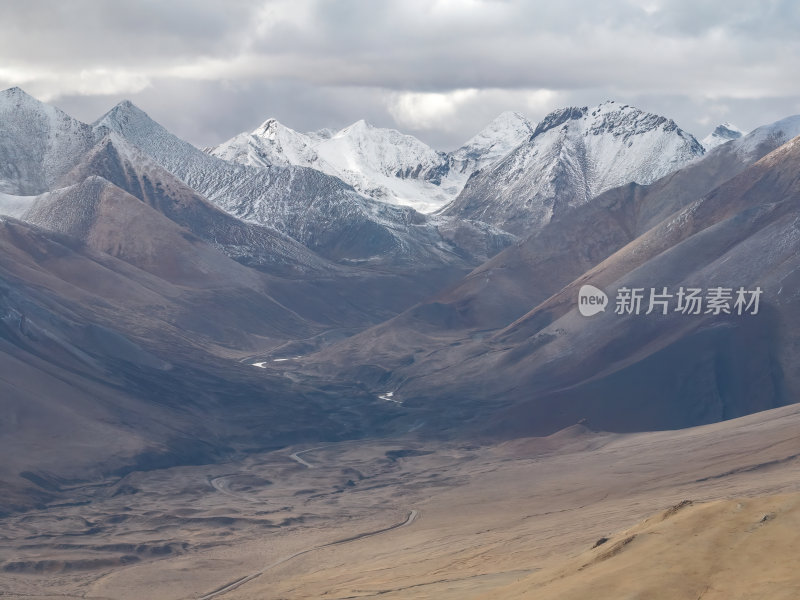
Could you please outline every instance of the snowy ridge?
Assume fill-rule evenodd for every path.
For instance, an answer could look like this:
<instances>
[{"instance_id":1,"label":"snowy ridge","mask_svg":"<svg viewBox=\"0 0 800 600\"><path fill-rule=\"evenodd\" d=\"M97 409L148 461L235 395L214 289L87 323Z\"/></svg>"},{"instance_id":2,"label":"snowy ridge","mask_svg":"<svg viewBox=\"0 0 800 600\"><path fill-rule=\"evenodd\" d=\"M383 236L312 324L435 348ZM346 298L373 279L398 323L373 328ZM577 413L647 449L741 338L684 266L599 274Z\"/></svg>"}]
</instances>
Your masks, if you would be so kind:
<instances>
[{"instance_id":1,"label":"snowy ridge","mask_svg":"<svg viewBox=\"0 0 800 600\"><path fill-rule=\"evenodd\" d=\"M274 166L300 166L312 168L342 180L367 197L397 205L410 206L422 212L430 212L454 198L467 178L456 176L448 179L449 163L447 155L436 151L415 138L391 129L377 128L361 120L335 133L327 130L306 134L297 132L269 118L253 132L240 134L209 151L212 155L238 164L261 167Z\"/></svg>"},{"instance_id":2,"label":"snowy ridge","mask_svg":"<svg viewBox=\"0 0 800 600\"><path fill-rule=\"evenodd\" d=\"M94 124L98 133L113 131L145 153L159 165L228 213L245 221L274 228L327 258L340 262L393 261L439 264L462 260L462 251L443 238L434 222L427 222L424 216L407 207L395 206L367 198L339 179L318 170L306 167L247 164L227 161L203 152L173 135L130 102L121 102ZM297 141L293 134L276 128L267 121L264 133L273 132L281 143ZM503 233L488 231L489 235L503 237Z\"/></svg>"},{"instance_id":3,"label":"snowy ridge","mask_svg":"<svg viewBox=\"0 0 800 600\"><path fill-rule=\"evenodd\" d=\"M144 201L214 245L219 233L220 248L230 255L247 257L256 246L262 263L270 252L311 265L313 256L345 264L438 266L445 265L473 266L513 241L515 235L526 235L573 206L587 202L603 191L632 182L647 184L704 155L703 146L669 119L610 101L593 108L571 107L555 111L535 125L516 112L503 113L458 150L445 154L395 130L376 128L362 121L336 132L298 133L270 118L252 132L240 135L206 153L176 137L128 101L120 103L90 127L14 88L0 93L0 213L24 218L43 195L96 174ZM790 117L713 148L709 155L748 158L768 146L776 147L800 133L800 117ZM456 199L432 216L421 214L403 202L431 211L457 194ZM246 229L241 221L266 227L273 233Z\"/></svg>"},{"instance_id":4,"label":"snowy ridge","mask_svg":"<svg viewBox=\"0 0 800 600\"><path fill-rule=\"evenodd\" d=\"M284 126L274 119L269 119L252 132L240 134L214 148L209 149L208 153L224 160L250 166L267 167L273 165L286 167L291 165L313 167L320 159L314 149L314 139ZM326 172L331 169L319 168Z\"/></svg>"},{"instance_id":5,"label":"snowy ridge","mask_svg":"<svg viewBox=\"0 0 800 600\"><path fill-rule=\"evenodd\" d=\"M508 112L502 114L463 146L450 154L434 150L414 137L395 130L375 127L361 120L337 132L327 130L306 134L297 132L270 118L251 133L243 133L208 151L212 155L237 164L260 167L293 165L312 168L341 179L365 196L393 204L411 207L423 213L430 213L442 207L458 195L472 172L498 160L530 137L534 127L519 113Z\"/></svg>"},{"instance_id":6,"label":"snowy ridge","mask_svg":"<svg viewBox=\"0 0 800 600\"><path fill-rule=\"evenodd\" d=\"M742 137L746 133L734 125L726 122L716 127L714 131L704 138L701 142L706 151L708 151L722 144Z\"/></svg>"},{"instance_id":7,"label":"snowy ridge","mask_svg":"<svg viewBox=\"0 0 800 600\"><path fill-rule=\"evenodd\" d=\"M775 147L783 144L800 134L800 115L795 115L780 120L771 124L759 127L742 137L732 140L730 144L722 144L713 150L717 152L723 150L735 152L745 158L753 157L759 154L758 147L766 142Z\"/></svg>"},{"instance_id":8,"label":"snowy ridge","mask_svg":"<svg viewBox=\"0 0 800 600\"><path fill-rule=\"evenodd\" d=\"M519 146L503 159L475 174L455 201L444 210L443 214L486 221L518 234L526 234L545 224L557 214L572 206L587 202L605 190L632 182L647 184L685 165L703 154L704 150L697 140L679 128L672 120L610 101L593 108L572 107L554 111L539 123L528 141Z\"/></svg>"}]
</instances>

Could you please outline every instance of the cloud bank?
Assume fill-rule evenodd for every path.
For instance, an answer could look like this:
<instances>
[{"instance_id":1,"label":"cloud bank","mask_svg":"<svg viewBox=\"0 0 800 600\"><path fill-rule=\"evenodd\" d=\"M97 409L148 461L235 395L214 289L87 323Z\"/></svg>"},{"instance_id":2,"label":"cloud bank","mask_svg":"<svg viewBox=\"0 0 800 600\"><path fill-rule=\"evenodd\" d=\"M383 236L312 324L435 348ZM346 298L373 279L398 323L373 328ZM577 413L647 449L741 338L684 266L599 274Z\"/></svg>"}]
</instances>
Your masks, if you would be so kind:
<instances>
[{"instance_id":1,"label":"cloud bank","mask_svg":"<svg viewBox=\"0 0 800 600\"><path fill-rule=\"evenodd\" d=\"M531 2L495 0L270 0L97 2L86 0L67 3L38 1L0 4L0 87L17 85L85 120L92 120L119 100L128 97L174 132L199 145L215 144L272 116L300 131L344 126L360 118L413 133L443 150L463 142L503 110L518 110L536 120L559 106L593 104L612 98L675 118L683 128L702 136L717 123L727 119L746 129L800 112L800 79L796 76L800 49L800 3L792 1L643 0Z\"/></svg>"}]
</instances>

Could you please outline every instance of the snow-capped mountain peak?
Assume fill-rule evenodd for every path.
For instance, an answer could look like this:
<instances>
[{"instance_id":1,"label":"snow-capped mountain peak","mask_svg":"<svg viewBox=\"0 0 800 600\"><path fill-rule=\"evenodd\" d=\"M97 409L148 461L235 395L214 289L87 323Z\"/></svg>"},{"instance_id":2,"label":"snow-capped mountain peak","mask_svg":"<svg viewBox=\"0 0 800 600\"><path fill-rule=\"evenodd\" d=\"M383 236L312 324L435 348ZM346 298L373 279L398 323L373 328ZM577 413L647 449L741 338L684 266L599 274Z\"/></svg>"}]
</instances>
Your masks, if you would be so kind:
<instances>
[{"instance_id":1,"label":"snow-capped mountain peak","mask_svg":"<svg viewBox=\"0 0 800 600\"><path fill-rule=\"evenodd\" d=\"M704 149L695 138L682 130L670 119L642 111L630 105L607 101L595 107L567 107L551 112L535 128L530 138L492 166L475 173L461 194L443 213L485 221L519 234L528 233L545 224L555 215L569 207L587 202L605 190L632 182L648 184L704 154Z\"/></svg>"},{"instance_id":2,"label":"snow-capped mountain peak","mask_svg":"<svg viewBox=\"0 0 800 600\"><path fill-rule=\"evenodd\" d=\"M144 152L159 164L182 179L189 176L187 165L192 165L192 170L210 172L215 170L217 163L225 164L220 159L210 156L171 133L130 101L126 100L116 105L93 124L95 131L102 135L106 131L113 131Z\"/></svg>"},{"instance_id":3,"label":"snow-capped mountain peak","mask_svg":"<svg viewBox=\"0 0 800 600\"><path fill-rule=\"evenodd\" d=\"M498 160L531 136L534 127L522 114L507 111L499 116L461 148L449 154L435 150L415 137L390 128L381 128L361 119L337 131L325 129L310 133L300 133L283 125L274 119L268 119L252 132L240 134L207 152L222 159L240 164L260 167L272 165L286 166L291 165L310 167L343 180L365 196L390 203L410 206L422 212L432 212L455 198L472 172Z\"/></svg>"},{"instance_id":4,"label":"snow-capped mountain peak","mask_svg":"<svg viewBox=\"0 0 800 600\"><path fill-rule=\"evenodd\" d=\"M522 143L528 140L533 133L535 127L528 119L518 112L508 111L502 113L479 132L458 149L451 153L454 168L460 173L470 173L495 162L506 155Z\"/></svg>"},{"instance_id":5,"label":"snow-capped mountain peak","mask_svg":"<svg viewBox=\"0 0 800 600\"><path fill-rule=\"evenodd\" d=\"M230 161L251 166L264 167L273 165L284 167L292 165L301 166L314 166L319 159L313 148L313 142L311 138L280 123L277 119L269 118L258 127L250 133L243 133L220 145L210 152L215 156Z\"/></svg>"},{"instance_id":6,"label":"snow-capped mountain peak","mask_svg":"<svg viewBox=\"0 0 800 600\"><path fill-rule=\"evenodd\" d=\"M312 132L307 132L305 135L309 138L314 141L319 142L326 139L330 139L335 133L335 131L331 129L327 128L323 128Z\"/></svg>"},{"instance_id":7,"label":"snow-capped mountain peak","mask_svg":"<svg viewBox=\"0 0 800 600\"><path fill-rule=\"evenodd\" d=\"M494 142L501 138L507 138L511 136L527 135L529 137L533 132L534 126L529 119L520 113L515 111L505 111L499 115L494 119L464 145L473 145L480 140L490 140Z\"/></svg>"},{"instance_id":8,"label":"snow-capped mountain peak","mask_svg":"<svg viewBox=\"0 0 800 600\"><path fill-rule=\"evenodd\" d=\"M391 203L411 206L424 212L437 208L454 198L464 183L441 185L449 169L447 155L434 150L419 140L395 130L377 127L362 119L338 131L322 130L307 134L298 132L273 119L268 119L252 132L240 134L209 151L211 155L235 163L258 167L274 165L309 167L338 178L352 186L363 195Z\"/></svg>"},{"instance_id":9,"label":"snow-capped mountain peak","mask_svg":"<svg viewBox=\"0 0 800 600\"><path fill-rule=\"evenodd\" d=\"M47 106L28 94L18 86L14 86L0 91L0 102L16 101L19 102L34 103L38 105Z\"/></svg>"},{"instance_id":10,"label":"snow-capped mountain peak","mask_svg":"<svg viewBox=\"0 0 800 600\"><path fill-rule=\"evenodd\" d=\"M127 126L131 124L135 125L144 123L148 125L155 122L142 110L129 100L122 100L113 107L94 124L98 125L105 121L109 124L123 124Z\"/></svg>"},{"instance_id":11,"label":"snow-capped mountain peak","mask_svg":"<svg viewBox=\"0 0 800 600\"><path fill-rule=\"evenodd\" d=\"M362 131L375 129L375 127L370 124L364 119L359 119L350 125L345 127L335 134L334 137L338 137L343 136L355 131Z\"/></svg>"},{"instance_id":12,"label":"snow-capped mountain peak","mask_svg":"<svg viewBox=\"0 0 800 600\"><path fill-rule=\"evenodd\" d=\"M282 125L274 118L268 118L257 128L253 131L253 135L260 135L265 136L274 135L274 132Z\"/></svg>"},{"instance_id":13,"label":"snow-capped mountain peak","mask_svg":"<svg viewBox=\"0 0 800 600\"><path fill-rule=\"evenodd\" d=\"M722 124L717 126L712 133L711 133L702 140L702 144L707 151L713 148L732 140L740 138L747 133L743 131L736 126L728 122Z\"/></svg>"},{"instance_id":14,"label":"snow-capped mountain peak","mask_svg":"<svg viewBox=\"0 0 800 600\"><path fill-rule=\"evenodd\" d=\"M41 102L17 87L0 91L0 123L4 124L0 131L0 193L24 195L34 195L48 191L71 167L76 157L90 147L95 142L95 135L91 127L71 117L59 109Z\"/></svg>"},{"instance_id":15,"label":"snow-capped mountain peak","mask_svg":"<svg viewBox=\"0 0 800 600\"><path fill-rule=\"evenodd\" d=\"M434 150L416 138L393 129L375 127L362 119L341 130L317 145L317 149L323 160L341 170L363 171L365 176L371 172L403 179L414 176L429 180L431 171L441 167L446 161L443 154Z\"/></svg>"}]
</instances>

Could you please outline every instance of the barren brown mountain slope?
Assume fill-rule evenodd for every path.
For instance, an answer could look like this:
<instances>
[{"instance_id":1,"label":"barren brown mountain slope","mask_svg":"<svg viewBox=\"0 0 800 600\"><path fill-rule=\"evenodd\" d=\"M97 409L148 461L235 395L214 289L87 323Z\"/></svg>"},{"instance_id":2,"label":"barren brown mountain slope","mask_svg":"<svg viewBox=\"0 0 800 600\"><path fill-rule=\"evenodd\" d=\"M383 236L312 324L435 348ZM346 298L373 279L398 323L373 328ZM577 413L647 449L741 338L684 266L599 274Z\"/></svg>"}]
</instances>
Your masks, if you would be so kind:
<instances>
[{"instance_id":1,"label":"barren brown mountain slope","mask_svg":"<svg viewBox=\"0 0 800 600\"><path fill-rule=\"evenodd\" d=\"M499 331L466 331L453 338L446 329L423 326L428 321L448 322L448 307L429 303L306 359L312 370L358 380L377 390L391 390L410 407L440 409L442 400L463 419L472 417L475 428L495 434L548 433L587 418L599 428L617 430L675 428L727 418L793 401L799 384L795 355L797 302L796 285L800 199L800 142L796 137L733 178L645 232L542 301L533 304L529 312ZM710 288L717 286L764 290L759 314L748 319L722 314L615 315L614 296L621 287L649 289ZM611 308L589 319L577 311L577 290L587 282L606 290L611 297ZM403 319L421 311L416 326L403 327ZM496 411L488 428L482 410ZM495 302L503 303L503 286L496 291Z\"/></svg>"}]
</instances>

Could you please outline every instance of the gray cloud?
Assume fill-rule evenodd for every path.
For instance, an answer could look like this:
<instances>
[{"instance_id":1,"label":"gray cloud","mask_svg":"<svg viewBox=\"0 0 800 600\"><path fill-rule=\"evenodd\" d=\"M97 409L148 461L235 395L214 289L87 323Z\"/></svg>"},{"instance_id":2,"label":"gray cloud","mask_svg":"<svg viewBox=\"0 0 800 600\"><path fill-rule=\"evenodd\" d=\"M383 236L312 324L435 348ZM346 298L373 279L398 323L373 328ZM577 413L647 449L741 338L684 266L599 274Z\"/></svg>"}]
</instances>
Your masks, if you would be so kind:
<instances>
[{"instance_id":1,"label":"gray cloud","mask_svg":"<svg viewBox=\"0 0 800 600\"><path fill-rule=\"evenodd\" d=\"M693 0L645 0L530 2L495 0L357 0L191 1L85 2L26 2L0 5L0 85L17 85L85 120L92 120L120 99L130 98L171 130L199 145L215 144L272 116L299 130L343 126L361 118L414 133L441 149L461 143L502 110L518 110L535 119L565 104L593 104L610 97L670 116L695 134L703 135L719 121L730 120L747 129L800 111L800 83L796 75L800 46L800 4L793 1Z\"/></svg>"}]
</instances>

